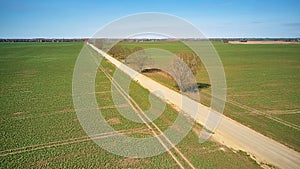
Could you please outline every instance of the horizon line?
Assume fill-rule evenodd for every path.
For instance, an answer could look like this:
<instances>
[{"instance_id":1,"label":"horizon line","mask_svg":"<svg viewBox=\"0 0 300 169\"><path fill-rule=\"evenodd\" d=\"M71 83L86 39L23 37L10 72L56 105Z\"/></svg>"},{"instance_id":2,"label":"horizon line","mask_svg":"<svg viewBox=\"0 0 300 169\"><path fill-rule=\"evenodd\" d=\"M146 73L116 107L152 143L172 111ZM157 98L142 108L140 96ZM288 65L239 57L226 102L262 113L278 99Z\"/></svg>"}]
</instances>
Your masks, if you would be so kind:
<instances>
[{"instance_id":1,"label":"horizon line","mask_svg":"<svg viewBox=\"0 0 300 169\"><path fill-rule=\"evenodd\" d=\"M172 39L300 39L300 37L216 37L198 38L152 38L154 37L149 38L145 37L146 38L96 38L78 37L32 37L28 38L22 37L0 37L0 39L4 40L5 39L9 40L18 39L30 40L41 39L77 39L113 39L136 40L141 40L146 39L153 40L151 39L156 40L154 39L160 40L167 39L165 40Z\"/></svg>"}]
</instances>

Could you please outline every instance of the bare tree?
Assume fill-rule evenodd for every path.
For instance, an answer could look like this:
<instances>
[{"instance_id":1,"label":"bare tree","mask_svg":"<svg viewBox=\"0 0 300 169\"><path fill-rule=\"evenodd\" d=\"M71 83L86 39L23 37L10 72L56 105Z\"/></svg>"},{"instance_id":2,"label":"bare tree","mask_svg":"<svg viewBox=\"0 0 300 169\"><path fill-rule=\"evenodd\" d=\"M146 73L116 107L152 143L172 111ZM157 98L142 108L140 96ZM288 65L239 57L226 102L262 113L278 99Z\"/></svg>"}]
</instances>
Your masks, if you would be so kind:
<instances>
[{"instance_id":1,"label":"bare tree","mask_svg":"<svg viewBox=\"0 0 300 169\"><path fill-rule=\"evenodd\" d=\"M169 72L177 83L178 86L181 91L186 92L191 92L196 90L197 89L197 85L195 83L194 76L192 71L190 67L184 62L183 58L177 57L173 59L168 69Z\"/></svg>"},{"instance_id":2,"label":"bare tree","mask_svg":"<svg viewBox=\"0 0 300 169\"><path fill-rule=\"evenodd\" d=\"M94 44L97 48L102 49L104 44L104 39L95 39Z\"/></svg>"},{"instance_id":3,"label":"bare tree","mask_svg":"<svg viewBox=\"0 0 300 169\"><path fill-rule=\"evenodd\" d=\"M128 48L125 48L119 44L114 45L111 49L110 47L110 50L108 52L108 54L112 55L114 58L122 60L126 58L131 52Z\"/></svg>"},{"instance_id":4,"label":"bare tree","mask_svg":"<svg viewBox=\"0 0 300 169\"><path fill-rule=\"evenodd\" d=\"M198 70L199 70L201 63L200 59L199 58L196 54L189 52L182 52L175 54L179 57L182 58L182 59L191 70L194 75L196 75Z\"/></svg>"},{"instance_id":5,"label":"bare tree","mask_svg":"<svg viewBox=\"0 0 300 169\"><path fill-rule=\"evenodd\" d=\"M136 59L136 65L138 69L139 73L140 72L144 69L147 64L148 59L147 55L146 55L144 50L142 49L144 48L136 48L138 49L134 49L138 51L135 51Z\"/></svg>"},{"instance_id":6,"label":"bare tree","mask_svg":"<svg viewBox=\"0 0 300 169\"><path fill-rule=\"evenodd\" d=\"M143 71L143 68L144 70L146 66L150 64L150 60L151 60L147 55L142 47L135 47L132 51L130 57L126 60L129 62L127 62L129 66L139 72Z\"/></svg>"}]
</instances>

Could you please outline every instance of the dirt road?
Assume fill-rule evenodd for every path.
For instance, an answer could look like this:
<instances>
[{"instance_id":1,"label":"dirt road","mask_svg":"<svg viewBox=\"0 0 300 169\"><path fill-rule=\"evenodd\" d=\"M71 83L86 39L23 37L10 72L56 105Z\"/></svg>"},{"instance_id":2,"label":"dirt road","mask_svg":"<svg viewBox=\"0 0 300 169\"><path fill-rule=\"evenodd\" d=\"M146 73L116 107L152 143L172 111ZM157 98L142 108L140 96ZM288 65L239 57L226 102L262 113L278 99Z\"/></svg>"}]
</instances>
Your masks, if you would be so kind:
<instances>
[{"instance_id":1,"label":"dirt road","mask_svg":"<svg viewBox=\"0 0 300 169\"><path fill-rule=\"evenodd\" d=\"M159 90L163 93L164 97L163 98L159 95L156 95L167 102L172 104L183 110L185 112L192 115L195 111L195 110L199 110L198 115L195 119L200 124L205 126L208 115L217 116L222 116L222 119L218 127L212 137L216 141L227 146L237 150L241 150L246 152L250 154L255 157L258 162L268 163L277 166L281 168L294 169L300 168L300 153L293 150L251 129L227 117L211 111L210 108L203 105L166 87L139 73L133 70L94 46L90 45L96 51L106 58L122 71L129 75L132 79L136 81L142 86L152 92ZM182 100L184 100L185 105L189 106L182 106Z\"/></svg>"},{"instance_id":2,"label":"dirt road","mask_svg":"<svg viewBox=\"0 0 300 169\"><path fill-rule=\"evenodd\" d=\"M143 111L140 107L130 95L124 91L124 90L117 81L115 81L111 75L105 72L104 68L100 65L98 67L105 75L110 81L115 88L116 88L120 95L122 95L126 100L137 115L143 122L152 133L154 137L156 137L161 145L165 148L166 152L170 155L177 164L179 168L183 169L185 168L183 164L182 163L174 153L175 153L180 156L178 157L183 161L190 167L188 168L196 169L193 165L189 160L172 142L163 132L154 122L150 120L149 116L145 113ZM172 145L173 148L175 152L171 151L166 144ZM97 65L97 61L96 56L93 56L91 52L91 55ZM144 120L148 120L151 123L153 127L152 127ZM163 137L166 141L164 141L157 135L162 135ZM157 131L153 130L156 129Z\"/></svg>"}]
</instances>

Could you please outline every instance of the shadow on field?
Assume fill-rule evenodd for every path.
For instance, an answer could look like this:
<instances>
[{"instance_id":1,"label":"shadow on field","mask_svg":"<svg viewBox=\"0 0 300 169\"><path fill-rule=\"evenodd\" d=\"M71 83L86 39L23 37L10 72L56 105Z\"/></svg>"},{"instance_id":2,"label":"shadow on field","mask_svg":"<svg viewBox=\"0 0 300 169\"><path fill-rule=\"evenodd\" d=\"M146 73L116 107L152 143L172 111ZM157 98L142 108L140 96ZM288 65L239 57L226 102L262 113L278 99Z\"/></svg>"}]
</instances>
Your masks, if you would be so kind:
<instances>
[{"instance_id":1,"label":"shadow on field","mask_svg":"<svg viewBox=\"0 0 300 169\"><path fill-rule=\"evenodd\" d=\"M173 78L170 74L160 69L156 68L150 68L148 69L144 69L140 72L145 73L149 73L157 75L163 78L163 79L168 81L173 83L168 84L170 85L173 84L172 86L176 88L178 90L180 90L179 86L177 84ZM196 91L196 89L200 90L203 89L208 88L212 85L205 83L198 83L187 87L184 91L184 92L189 91L187 92Z\"/></svg>"},{"instance_id":2,"label":"shadow on field","mask_svg":"<svg viewBox=\"0 0 300 169\"><path fill-rule=\"evenodd\" d=\"M197 83L198 88L199 90L207 88L208 88L212 85L205 83Z\"/></svg>"}]
</instances>

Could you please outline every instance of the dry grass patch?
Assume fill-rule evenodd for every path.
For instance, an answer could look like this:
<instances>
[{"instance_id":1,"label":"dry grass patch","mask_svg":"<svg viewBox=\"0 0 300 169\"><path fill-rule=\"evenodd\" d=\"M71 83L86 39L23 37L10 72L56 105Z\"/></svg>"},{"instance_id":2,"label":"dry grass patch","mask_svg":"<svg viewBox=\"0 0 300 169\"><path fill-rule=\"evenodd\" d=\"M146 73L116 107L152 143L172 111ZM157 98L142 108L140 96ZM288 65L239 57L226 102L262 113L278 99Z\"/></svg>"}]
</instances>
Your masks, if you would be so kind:
<instances>
[{"instance_id":1,"label":"dry grass patch","mask_svg":"<svg viewBox=\"0 0 300 169\"><path fill-rule=\"evenodd\" d=\"M120 120L118 118L114 117L115 118L112 118L106 121L109 123L112 124L120 124Z\"/></svg>"}]
</instances>

